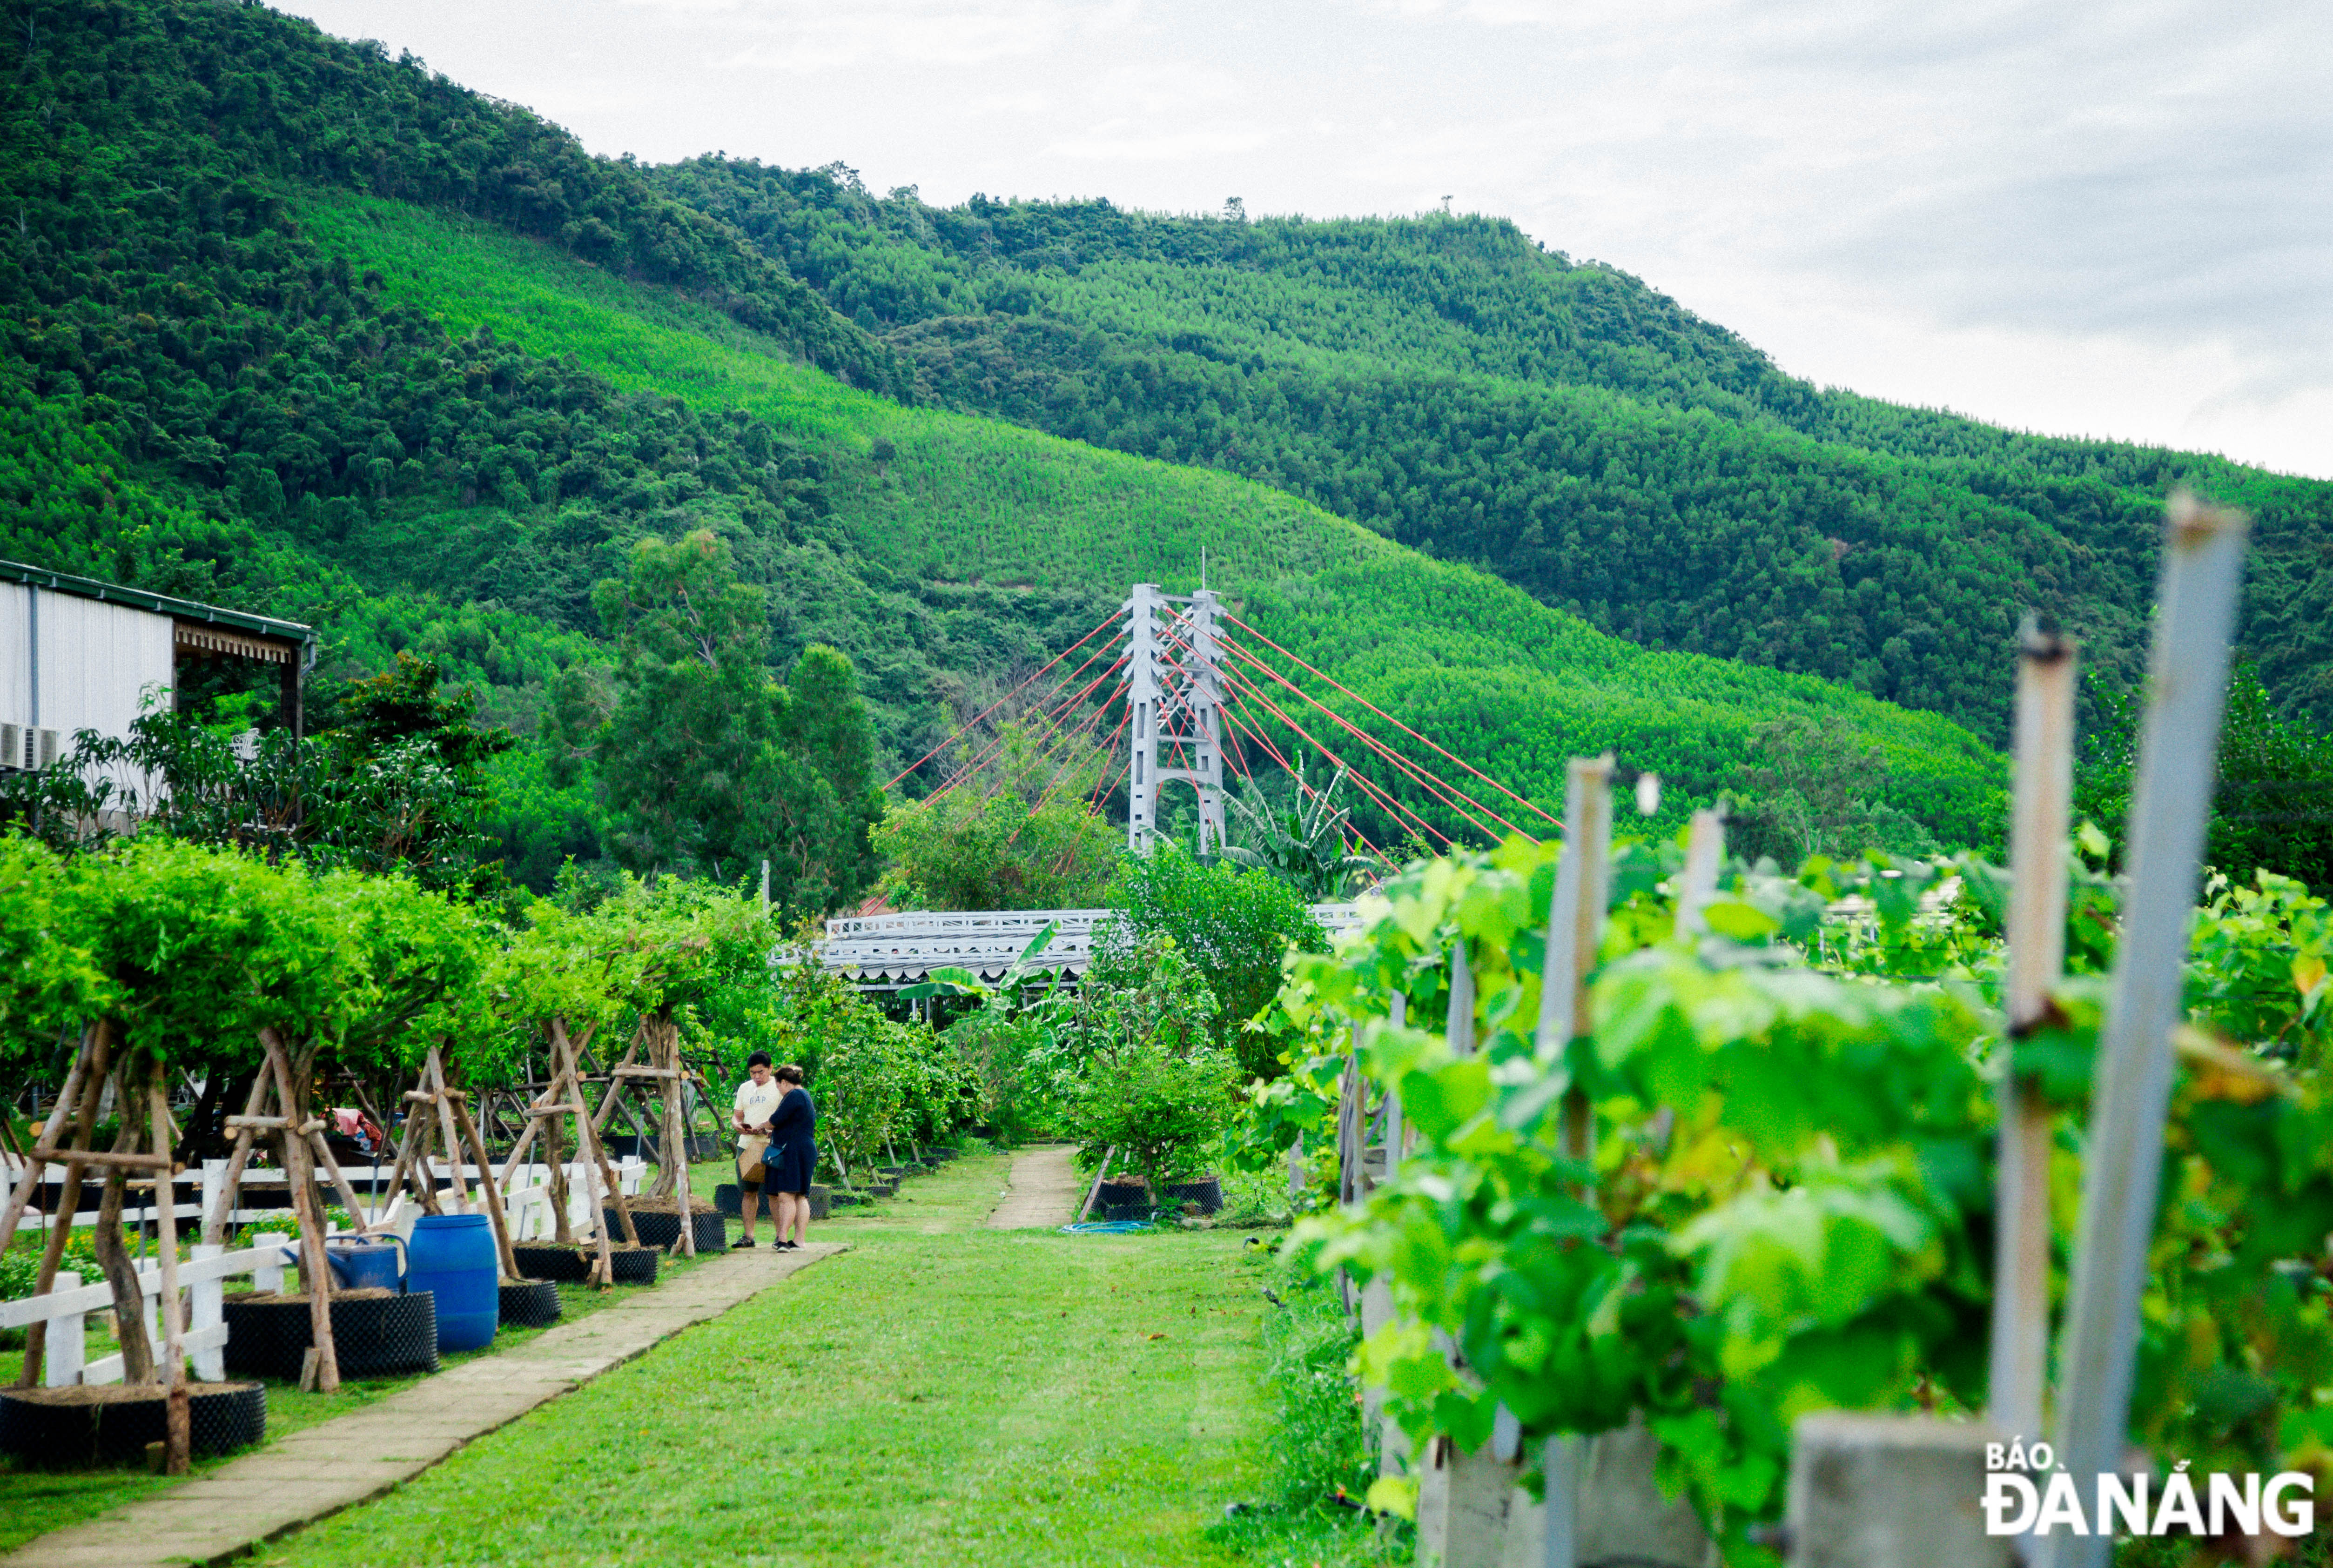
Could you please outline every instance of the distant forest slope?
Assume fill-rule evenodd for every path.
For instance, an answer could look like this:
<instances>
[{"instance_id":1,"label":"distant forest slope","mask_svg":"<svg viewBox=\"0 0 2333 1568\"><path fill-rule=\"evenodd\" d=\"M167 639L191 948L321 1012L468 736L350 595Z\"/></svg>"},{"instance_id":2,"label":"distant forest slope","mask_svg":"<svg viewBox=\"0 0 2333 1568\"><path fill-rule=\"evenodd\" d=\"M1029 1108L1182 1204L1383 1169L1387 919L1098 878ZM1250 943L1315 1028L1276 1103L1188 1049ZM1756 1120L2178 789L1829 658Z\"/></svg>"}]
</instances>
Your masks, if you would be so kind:
<instances>
[{"instance_id":1,"label":"distant forest slope","mask_svg":"<svg viewBox=\"0 0 2333 1568\"><path fill-rule=\"evenodd\" d=\"M744 234L859 326L914 359L925 395L1103 446L1235 472L1308 499L1437 557L1473 563L1631 640L1820 674L2005 739L2010 636L2028 610L2078 631L2112 684L2137 676L2164 495L2182 483L2252 509L2259 520L2242 636L2282 703L2333 722L2333 484L2273 475L2220 459L2115 443L2040 438L1813 387L1781 374L1761 352L1626 274L1540 249L1507 222L1471 217L1322 221L1157 216L1097 202L995 201L935 209L903 189L877 197L847 168L790 170L706 158L649 171L659 189Z\"/></svg>"},{"instance_id":2,"label":"distant forest slope","mask_svg":"<svg viewBox=\"0 0 2333 1568\"><path fill-rule=\"evenodd\" d=\"M1758 724L1795 714L1886 749L1888 798L1948 841L1983 840L1997 830L2001 760L1963 729L1813 678L1628 645L1464 567L1433 561L1281 491L902 401L889 349L714 220L686 214L628 166L580 158L569 140L514 110L256 7L118 3L32 7L19 71L0 82L0 196L16 218L0 232L0 420L6 421L0 552L311 618L327 626L342 672L409 647L486 686L494 712L524 725L552 671L598 654L587 594L639 538L711 527L767 594L780 664L811 639L838 643L859 663L889 748L905 760L944 734L962 692L1027 667L1106 617L1137 578L1188 587L1203 544L1256 625L1501 778L1551 803L1565 755L1608 747L1671 779L1668 815L1736 782ZM583 814L544 793L532 835L580 841Z\"/></svg>"}]
</instances>

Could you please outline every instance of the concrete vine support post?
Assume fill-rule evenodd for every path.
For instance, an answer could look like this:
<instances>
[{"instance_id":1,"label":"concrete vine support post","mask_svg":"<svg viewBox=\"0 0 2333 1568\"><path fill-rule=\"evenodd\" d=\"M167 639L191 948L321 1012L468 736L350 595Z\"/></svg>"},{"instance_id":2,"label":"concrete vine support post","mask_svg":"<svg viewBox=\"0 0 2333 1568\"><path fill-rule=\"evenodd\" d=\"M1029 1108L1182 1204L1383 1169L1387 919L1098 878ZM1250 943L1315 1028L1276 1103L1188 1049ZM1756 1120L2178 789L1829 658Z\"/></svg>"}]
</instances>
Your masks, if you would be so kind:
<instances>
[{"instance_id":1,"label":"concrete vine support post","mask_svg":"<svg viewBox=\"0 0 2333 1568\"><path fill-rule=\"evenodd\" d=\"M1545 1070L1559 1071L1571 1041L1589 1032L1587 979L1596 966L1607 913L1611 830L1610 778L1615 759L1608 752L1599 759L1571 759L1568 768L1564 845L1551 910L1535 1053ZM1562 1151L1569 1158L1584 1159L1589 1155L1589 1107L1585 1093L1574 1087L1562 1096Z\"/></svg>"},{"instance_id":2,"label":"concrete vine support post","mask_svg":"<svg viewBox=\"0 0 2333 1568\"><path fill-rule=\"evenodd\" d=\"M2006 1036L2000 1082L2000 1145L1997 1171L1995 1282L1989 1349L1989 1419L1999 1432L2029 1442L2042 1438L2049 1324L2050 1113L2034 1088L2013 1071L2013 1043L2041 1022L2063 964L2077 659L2071 641L2040 634L2030 622L2021 636L2017 697L2011 853L2012 883L2007 916Z\"/></svg>"},{"instance_id":3,"label":"concrete vine support post","mask_svg":"<svg viewBox=\"0 0 2333 1568\"><path fill-rule=\"evenodd\" d=\"M1568 765L1564 843L1550 913L1534 1053L1542 1072L1561 1072L1572 1040L1587 1032L1589 1015L1586 982L1596 963L1605 923L1611 825L1610 779L1614 760L1608 753L1595 759L1572 759ZM1579 1484L1585 1443L1579 1435L1550 1436L1542 1444L1544 1501L1535 1506L1518 1489L1509 1500L1510 1519L1527 1532L1529 1515L1536 1508L1541 1536L1540 1560L1550 1568L1573 1568L1579 1547ZM1592 1151L1589 1110L1584 1093L1568 1089L1561 1102L1561 1152L1570 1159L1587 1159Z\"/></svg>"},{"instance_id":4,"label":"concrete vine support post","mask_svg":"<svg viewBox=\"0 0 2333 1568\"><path fill-rule=\"evenodd\" d=\"M1500 1554L1504 1502L1512 1484L1512 1468L1496 1461L1488 1443L1472 1452L1460 1451L1447 1436L1437 1434L1429 1439L1417 1466L1416 1541L1420 1561L1447 1568L1496 1568ZM1475 1053L1477 990L1463 933L1452 943L1448 960L1448 1001L1444 1034L1453 1056L1465 1058ZM1455 1347L1437 1329L1434 1340L1454 1367L1464 1368Z\"/></svg>"},{"instance_id":5,"label":"concrete vine support post","mask_svg":"<svg viewBox=\"0 0 2333 1568\"><path fill-rule=\"evenodd\" d=\"M1708 932L1704 911L1714 897L1724 853L1723 818L1714 810L1696 810L1690 818L1685 862L1677 899L1675 931L1680 938L1696 938Z\"/></svg>"},{"instance_id":6,"label":"concrete vine support post","mask_svg":"<svg viewBox=\"0 0 2333 1568\"><path fill-rule=\"evenodd\" d=\"M2183 492L2171 502L2149 667L2148 706L2140 742L2127 839L2129 889L2099 1054L2064 1351L2057 1457L2085 1501L2094 1497L2098 1475L2118 1472L2126 1441L2140 1306L2157 1196L2173 1066L2172 1029L2179 1020L2194 904L2198 890L2248 524L2243 513L2205 507ZM2112 1546L2111 1535L2069 1536L2054 1533L2033 1543L2042 1568L2103 1568Z\"/></svg>"},{"instance_id":7,"label":"concrete vine support post","mask_svg":"<svg viewBox=\"0 0 2333 1568\"><path fill-rule=\"evenodd\" d=\"M1363 1394L1367 1421L1379 1433L1379 1476L1397 1475L1410 1455L1407 1433L1383 1413L1384 1397L1381 1390L1365 1389ZM1362 1294L1361 1323L1364 1334L1373 1334L1394 1317L1390 1281L1381 1276L1373 1279ZM1406 1148L1398 1089L1389 1085L1387 1091L1386 1178L1388 1182L1395 1181ZM1390 999L1387 1021L1391 1028L1401 1028L1407 1024L1407 997L1397 993Z\"/></svg>"},{"instance_id":8,"label":"concrete vine support post","mask_svg":"<svg viewBox=\"0 0 2333 1568\"><path fill-rule=\"evenodd\" d=\"M1862 1412L1826 1411L1802 1417L1794 1427L1788 1506L1792 1568L2012 1568L2017 1543L2009 1537L1987 1535L1979 1503L1983 1488L1984 1445L2001 1439L1989 1425Z\"/></svg>"}]
</instances>

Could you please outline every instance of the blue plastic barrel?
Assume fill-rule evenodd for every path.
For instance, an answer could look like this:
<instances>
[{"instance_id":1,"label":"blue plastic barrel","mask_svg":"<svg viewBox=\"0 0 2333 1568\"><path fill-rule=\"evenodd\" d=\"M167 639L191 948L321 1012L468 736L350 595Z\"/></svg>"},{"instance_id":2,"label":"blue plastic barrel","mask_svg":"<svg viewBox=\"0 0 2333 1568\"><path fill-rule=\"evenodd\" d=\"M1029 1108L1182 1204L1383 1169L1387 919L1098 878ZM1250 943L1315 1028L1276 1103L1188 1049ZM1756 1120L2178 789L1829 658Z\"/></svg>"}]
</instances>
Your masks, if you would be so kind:
<instances>
[{"instance_id":1,"label":"blue plastic barrel","mask_svg":"<svg viewBox=\"0 0 2333 1568\"><path fill-rule=\"evenodd\" d=\"M416 1220L408 1248L406 1290L435 1292L438 1345L442 1352L485 1347L494 1338L499 1317L499 1259L486 1218L483 1214L422 1216Z\"/></svg>"}]
</instances>

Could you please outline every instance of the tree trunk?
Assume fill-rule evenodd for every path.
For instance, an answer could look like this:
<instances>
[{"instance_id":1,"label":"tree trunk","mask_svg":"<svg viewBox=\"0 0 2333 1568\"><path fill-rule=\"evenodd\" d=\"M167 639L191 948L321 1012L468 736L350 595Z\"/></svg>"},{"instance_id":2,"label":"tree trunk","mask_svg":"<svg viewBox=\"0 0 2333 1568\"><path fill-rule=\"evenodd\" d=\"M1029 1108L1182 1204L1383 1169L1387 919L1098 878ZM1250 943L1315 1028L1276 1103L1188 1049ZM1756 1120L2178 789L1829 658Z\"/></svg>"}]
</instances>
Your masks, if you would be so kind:
<instances>
[{"instance_id":1,"label":"tree trunk","mask_svg":"<svg viewBox=\"0 0 2333 1568\"><path fill-rule=\"evenodd\" d=\"M121 1221L128 1174L123 1167L109 1168L93 1240L95 1253L111 1287L126 1383L136 1384L152 1382L154 1364L151 1343L146 1330L142 1309L142 1292L122 1234ZM135 1114L125 1114L113 1148L116 1152L135 1152L140 1139ZM115 1102L127 1109L137 1102L125 1084Z\"/></svg>"},{"instance_id":2,"label":"tree trunk","mask_svg":"<svg viewBox=\"0 0 2333 1568\"><path fill-rule=\"evenodd\" d=\"M554 1115L543 1118L543 1139L550 1178L554 1224L554 1240L562 1246L575 1240L569 1219L569 1190L562 1161L560 1133L562 1117ZM551 1025L553 1047L551 1095L555 1096L562 1080L559 1066L563 1059L564 1021L554 1018Z\"/></svg>"}]
</instances>

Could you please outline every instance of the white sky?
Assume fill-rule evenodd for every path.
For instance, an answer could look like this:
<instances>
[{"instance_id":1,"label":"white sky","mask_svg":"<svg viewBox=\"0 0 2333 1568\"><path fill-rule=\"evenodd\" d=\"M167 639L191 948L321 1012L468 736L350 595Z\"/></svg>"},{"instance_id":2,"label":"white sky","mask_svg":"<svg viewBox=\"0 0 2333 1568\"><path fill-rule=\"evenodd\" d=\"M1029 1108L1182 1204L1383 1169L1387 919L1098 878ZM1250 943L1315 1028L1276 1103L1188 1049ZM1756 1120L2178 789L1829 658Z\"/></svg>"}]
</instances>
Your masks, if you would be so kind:
<instances>
[{"instance_id":1,"label":"white sky","mask_svg":"<svg viewBox=\"0 0 2333 1568\"><path fill-rule=\"evenodd\" d=\"M463 84L527 105L601 152L666 161L715 148L795 167L844 159L877 191L908 184L939 205L972 195L1105 196L1125 206L1197 212L1240 195L1251 214L1410 214L1439 204L1511 217L1550 247L1623 267L1817 382L2052 434L2105 435L2211 450L2288 471L2333 478L2333 6L2285 0L2124 0L2114 6L1887 0L278 0L333 33L410 50Z\"/></svg>"}]
</instances>

